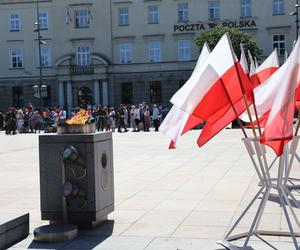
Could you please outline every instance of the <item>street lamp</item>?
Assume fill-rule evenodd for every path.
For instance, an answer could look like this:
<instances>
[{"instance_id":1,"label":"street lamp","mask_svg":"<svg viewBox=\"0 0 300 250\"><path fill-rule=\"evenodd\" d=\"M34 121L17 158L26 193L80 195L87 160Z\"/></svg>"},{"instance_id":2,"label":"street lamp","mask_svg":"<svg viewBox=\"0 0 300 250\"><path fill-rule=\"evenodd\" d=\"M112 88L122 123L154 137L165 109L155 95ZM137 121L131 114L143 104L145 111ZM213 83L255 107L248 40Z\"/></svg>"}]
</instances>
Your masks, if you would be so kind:
<instances>
[{"instance_id":1,"label":"street lamp","mask_svg":"<svg viewBox=\"0 0 300 250\"><path fill-rule=\"evenodd\" d=\"M296 41L298 40L299 32L299 0L296 0L296 2L295 7L296 11L289 14L291 16L295 15L296 17Z\"/></svg>"},{"instance_id":2,"label":"street lamp","mask_svg":"<svg viewBox=\"0 0 300 250\"><path fill-rule=\"evenodd\" d=\"M39 84L34 86L34 92L35 92L34 96L40 99L40 107L44 106L43 105L43 98L46 97L47 97L47 86L45 85L43 85L43 73L42 69L43 65L42 64L41 45L46 43L46 42L42 40L40 23L39 10L39 0L37 0L36 3L36 10L37 22L36 20L35 25L36 27L35 32L37 32L38 38L38 43L39 63Z\"/></svg>"}]
</instances>

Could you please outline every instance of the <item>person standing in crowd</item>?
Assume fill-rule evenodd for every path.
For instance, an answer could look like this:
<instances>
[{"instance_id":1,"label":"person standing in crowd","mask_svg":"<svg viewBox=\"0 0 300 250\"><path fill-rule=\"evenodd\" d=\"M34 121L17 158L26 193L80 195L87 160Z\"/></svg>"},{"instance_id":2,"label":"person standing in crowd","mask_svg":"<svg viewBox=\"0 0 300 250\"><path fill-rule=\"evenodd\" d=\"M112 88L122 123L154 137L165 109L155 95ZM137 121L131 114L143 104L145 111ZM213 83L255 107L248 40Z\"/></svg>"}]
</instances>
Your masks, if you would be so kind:
<instances>
[{"instance_id":1,"label":"person standing in crowd","mask_svg":"<svg viewBox=\"0 0 300 250\"><path fill-rule=\"evenodd\" d=\"M67 113L65 109L64 108L60 108L62 109L59 111L59 124L62 124L66 122L67 117Z\"/></svg>"},{"instance_id":2,"label":"person standing in crowd","mask_svg":"<svg viewBox=\"0 0 300 250\"><path fill-rule=\"evenodd\" d=\"M6 127L6 134L9 135L12 133L14 136L16 133L16 117L15 110L12 106L8 111L5 117Z\"/></svg>"},{"instance_id":3,"label":"person standing in crowd","mask_svg":"<svg viewBox=\"0 0 300 250\"><path fill-rule=\"evenodd\" d=\"M135 132L136 130L136 125L134 117L134 114L135 106L131 106L130 113L130 123L132 130L132 132Z\"/></svg>"},{"instance_id":4,"label":"person standing in crowd","mask_svg":"<svg viewBox=\"0 0 300 250\"><path fill-rule=\"evenodd\" d=\"M120 104L120 108L118 112L118 121L119 123L118 128L118 132L122 133L120 132L122 132L122 129L123 127L126 133L129 130L126 127L124 120L125 119L124 106L123 104Z\"/></svg>"},{"instance_id":5,"label":"person standing in crowd","mask_svg":"<svg viewBox=\"0 0 300 250\"><path fill-rule=\"evenodd\" d=\"M103 131L105 126L105 119L106 115L105 111L101 105L100 105L97 112L96 116L97 120L97 130L100 131L100 130Z\"/></svg>"},{"instance_id":6,"label":"person standing in crowd","mask_svg":"<svg viewBox=\"0 0 300 250\"><path fill-rule=\"evenodd\" d=\"M110 127L109 121L110 122L109 118L108 107L104 107L104 111L105 115L104 120L104 127L106 131L108 131L108 127Z\"/></svg>"},{"instance_id":7,"label":"person standing in crowd","mask_svg":"<svg viewBox=\"0 0 300 250\"><path fill-rule=\"evenodd\" d=\"M4 123L4 116L2 112L0 110L0 134L2 129L3 129Z\"/></svg>"},{"instance_id":8,"label":"person standing in crowd","mask_svg":"<svg viewBox=\"0 0 300 250\"><path fill-rule=\"evenodd\" d=\"M149 131L150 127L150 120L151 122L150 118L151 119L149 107L147 105L144 112L144 130L145 132L149 132L150 130Z\"/></svg>"},{"instance_id":9,"label":"person standing in crowd","mask_svg":"<svg viewBox=\"0 0 300 250\"><path fill-rule=\"evenodd\" d=\"M129 127L130 123L128 123L129 117L129 113L127 108L124 104L123 108L124 114L124 122L126 127Z\"/></svg>"},{"instance_id":10,"label":"person standing in crowd","mask_svg":"<svg viewBox=\"0 0 300 250\"><path fill-rule=\"evenodd\" d=\"M115 132L116 124L116 115L115 111L113 107L111 107L110 110L109 115L109 119L111 122L111 128L112 132Z\"/></svg>"},{"instance_id":11,"label":"person standing in crowd","mask_svg":"<svg viewBox=\"0 0 300 250\"><path fill-rule=\"evenodd\" d=\"M133 111L134 115L134 119L136 127L136 130L133 131L138 132L140 132L140 110L138 105L137 104L135 108L134 109L134 113Z\"/></svg>"},{"instance_id":12,"label":"person standing in crowd","mask_svg":"<svg viewBox=\"0 0 300 250\"><path fill-rule=\"evenodd\" d=\"M145 110L143 104L140 104L140 123L142 124L143 128L142 127L143 131L145 131L145 127L144 116L144 112Z\"/></svg>"},{"instance_id":13,"label":"person standing in crowd","mask_svg":"<svg viewBox=\"0 0 300 250\"><path fill-rule=\"evenodd\" d=\"M22 133L24 131L23 126L24 128L24 114L22 109L19 109L16 114L17 125L17 129L18 133Z\"/></svg>"},{"instance_id":14,"label":"person standing in crowd","mask_svg":"<svg viewBox=\"0 0 300 250\"><path fill-rule=\"evenodd\" d=\"M159 110L155 104L153 106L153 118L152 116L154 127L155 127L155 131L158 132L159 124L159 117L160 113L159 115Z\"/></svg>"}]
</instances>

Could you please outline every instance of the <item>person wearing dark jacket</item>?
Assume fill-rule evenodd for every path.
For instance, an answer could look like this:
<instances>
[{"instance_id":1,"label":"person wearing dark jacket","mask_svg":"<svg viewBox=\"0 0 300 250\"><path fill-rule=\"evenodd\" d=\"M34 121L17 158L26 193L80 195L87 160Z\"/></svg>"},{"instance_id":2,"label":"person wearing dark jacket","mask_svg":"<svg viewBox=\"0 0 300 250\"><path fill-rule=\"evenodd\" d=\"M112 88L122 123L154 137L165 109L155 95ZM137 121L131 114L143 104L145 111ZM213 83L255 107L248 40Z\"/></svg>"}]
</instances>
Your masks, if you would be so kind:
<instances>
[{"instance_id":1,"label":"person wearing dark jacket","mask_svg":"<svg viewBox=\"0 0 300 250\"><path fill-rule=\"evenodd\" d=\"M4 125L4 116L0 110L0 133Z\"/></svg>"},{"instance_id":2,"label":"person wearing dark jacket","mask_svg":"<svg viewBox=\"0 0 300 250\"><path fill-rule=\"evenodd\" d=\"M16 117L15 110L12 106L7 113L5 117L6 127L6 134L9 135L12 133L14 134L12 135L16 134Z\"/></svg>"},{"instance_id":3,"label":"person wearing dark jacket","mask_svg":"<svg viewBox=\"0 0 300 250\"><path fill-rule=\"evenodd\" d=\"M129 130L126 127L124 119L125 119L124 105L122 104L121 103L120 108L118 111L118 123L119 121L118 132L122 133L120 132L122 132L122 129L123 127L126 133Z\"/></svg>"}]
</instances>

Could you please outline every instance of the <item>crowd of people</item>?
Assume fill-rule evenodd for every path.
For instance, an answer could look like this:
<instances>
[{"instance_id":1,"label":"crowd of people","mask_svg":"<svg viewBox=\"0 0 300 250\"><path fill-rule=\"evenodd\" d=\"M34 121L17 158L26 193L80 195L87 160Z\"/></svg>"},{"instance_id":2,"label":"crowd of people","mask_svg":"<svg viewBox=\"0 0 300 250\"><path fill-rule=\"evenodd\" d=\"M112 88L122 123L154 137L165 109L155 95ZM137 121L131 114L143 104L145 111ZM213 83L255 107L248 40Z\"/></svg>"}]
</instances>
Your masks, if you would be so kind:
<instances>
[{"instance_id":1,"label":"crowd of people","mask_svg":"<svg viewBox=\"0 0 300 250\"><path fill-rule=\"evenodd\" d=\"M153 127L154 131L158 131L159 126L162 121L169 111L161 106L154 105L150 106L144 102L137 105L128 106L122 104L116 109L110 106L106 107L100 106L96 107L92 106L88 106L84 108L93 119L96 124L97 131L126 132L130 130L133 132L141 132L139 131L149 132L151 127ZM7 135L14 135L18 133L35 133L43 131L46 133L55 133L57 130L57 125L65 123L67 119L73 117L82 107L72 108L69 113L63 108L49 108L42 110L35 109L30 103L26 107L19 109L12 107L11 106L5 114L0 111L0 131L4 129Z\"/></svg>"}]
</instances>

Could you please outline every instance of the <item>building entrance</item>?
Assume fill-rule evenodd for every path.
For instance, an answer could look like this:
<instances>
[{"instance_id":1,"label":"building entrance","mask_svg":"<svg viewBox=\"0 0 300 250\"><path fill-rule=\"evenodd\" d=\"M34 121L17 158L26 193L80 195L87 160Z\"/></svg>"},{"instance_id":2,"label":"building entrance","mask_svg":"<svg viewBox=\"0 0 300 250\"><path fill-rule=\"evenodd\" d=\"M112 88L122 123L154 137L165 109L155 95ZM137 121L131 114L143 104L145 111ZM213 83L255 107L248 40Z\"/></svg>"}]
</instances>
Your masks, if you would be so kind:
<instances>
[{"instance_id":1,"label":"building entrance","mask_svg":"<svg viewBox=\"0 0 300 250\"><path fill-rule=\"evenodd\" d=\"M92 105L93 103L93 95L92 90L88 87L81 87L78 91L78 102L79 106L84 107L86 107L88 105Z\"/></svg>"}]
</instances>

